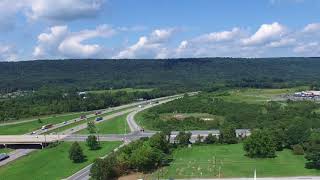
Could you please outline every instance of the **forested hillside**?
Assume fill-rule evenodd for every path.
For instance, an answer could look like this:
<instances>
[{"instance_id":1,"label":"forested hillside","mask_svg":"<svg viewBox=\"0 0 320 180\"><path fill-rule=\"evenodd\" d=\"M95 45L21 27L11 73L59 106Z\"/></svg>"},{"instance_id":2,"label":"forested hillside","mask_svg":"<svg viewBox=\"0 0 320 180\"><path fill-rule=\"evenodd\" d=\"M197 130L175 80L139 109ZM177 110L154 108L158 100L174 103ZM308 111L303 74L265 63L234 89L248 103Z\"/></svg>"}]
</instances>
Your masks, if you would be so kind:
<instances>
[{"instance_id":1,"label":"forested hillside","mask_svg":"<svg viewBox=\"0 0 320 180\"><path fill-rule=\"evenodd\" d=\"M3 92L9 92L18 90L25 90L38 89L43 86L50 86L66 88L69 87L75 87L82 90L95 89L124 88L122 87L147 87L168 88L173 89L180 88L194 89L209 88L214 84L222 84L230 86L251 87L277 87L303 85L320 82L320 58L283 58L261 59L212 58L202 58L200 59L180 59L158 60L53 60L37 61L17 62L13 63L5 62L0 62L0 90Z\"/></svg>"}]
</instances>

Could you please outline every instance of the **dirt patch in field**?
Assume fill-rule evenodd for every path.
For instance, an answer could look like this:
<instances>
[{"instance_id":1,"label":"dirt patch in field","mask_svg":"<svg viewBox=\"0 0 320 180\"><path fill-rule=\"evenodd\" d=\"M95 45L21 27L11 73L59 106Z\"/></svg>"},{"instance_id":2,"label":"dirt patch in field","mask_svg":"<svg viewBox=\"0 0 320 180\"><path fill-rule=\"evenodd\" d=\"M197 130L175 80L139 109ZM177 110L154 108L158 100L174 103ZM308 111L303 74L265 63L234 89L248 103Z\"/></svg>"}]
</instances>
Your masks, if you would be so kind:
<instances>
[{"instance_id":1,"label":"dirt patch in field","mask_svg":"<svg viewBox=\"0 0 320 180\"><path fill-rule=\"evenodd\" d=\"M117 179L120 180L136 180L140 179L147 180L145 176L147 176L141 173L134 173L132 174L128 174L130 175L123 176Z\"/></svg>"}]
</instances>

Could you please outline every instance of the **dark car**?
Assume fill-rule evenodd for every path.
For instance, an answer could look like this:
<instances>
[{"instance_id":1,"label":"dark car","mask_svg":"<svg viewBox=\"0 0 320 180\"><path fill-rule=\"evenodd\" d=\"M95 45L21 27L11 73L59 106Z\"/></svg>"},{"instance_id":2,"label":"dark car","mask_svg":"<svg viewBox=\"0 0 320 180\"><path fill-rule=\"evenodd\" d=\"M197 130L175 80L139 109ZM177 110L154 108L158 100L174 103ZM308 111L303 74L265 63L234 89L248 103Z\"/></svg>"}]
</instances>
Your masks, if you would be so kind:
<instances>
[{"instance_id":1,"label":"dark car","mask_svg":"<svg viewBox=\"0 0 320 180\"><path fill-rule=\"evenodd\" d=\"M98 117L97 116L96 121L100 121L104 119L102 117Z\"/></svg>"},{"instance_id":2,"label":"dark car","mask_svg":"<svg viewBox=\"0 0 320 180\"><path fill-rule=\"evenodd\" d=\"M5 153L1 153L0 156L0 161L4 160L10 157L9 156L9 155Z\"/></svg>"}]
</instances>

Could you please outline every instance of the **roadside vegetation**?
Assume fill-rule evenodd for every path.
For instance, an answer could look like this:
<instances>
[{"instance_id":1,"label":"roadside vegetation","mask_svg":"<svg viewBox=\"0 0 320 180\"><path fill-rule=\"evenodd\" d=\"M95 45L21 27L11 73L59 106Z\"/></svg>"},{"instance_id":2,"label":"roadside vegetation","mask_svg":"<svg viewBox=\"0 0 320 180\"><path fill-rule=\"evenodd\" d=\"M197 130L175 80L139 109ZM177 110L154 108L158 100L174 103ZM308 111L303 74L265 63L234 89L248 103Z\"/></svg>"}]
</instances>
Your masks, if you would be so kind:
<instances>
[{"instance_id":1,"label":"roadside vegetation","mask_svg":"<svg viewBox=\"0 0 320 180\"><path fill-rule=\"evenodd\" d=\"M79 143L85 157L84 161L80 163L73 163L69 158L69 150L72 144L68 142L64 142L54 147L45 149L33 152L29 155L21 158L12 163L5 166L0 167L0 177L7 180L35 179L33 178L37 177L42 179L51 180L62 179L67 177L80 170L91 163L92 163L95 158L101 157L107 154L117 147L122 143L120 142L101 142L100 145L101 148L93 151L88 149L90 148L86 146L86 144L81 142Z\"/></svg>"},{"instance_id":2,"label":"roadside vegetation","mask_svg":"<svg viewBox=\"0 0 320 180\"><path fill-rule=\"evenodd\" d=\"M98 133L101 134L123 134L131 132L127 124L126 118L128 114L123 114L125 115L118 116L109 120L96 124L95 125L96 128ZM80 131L75 134L89 134L88 129L84 129Z\"/></svg>"},{"instance_id":3,"label":"roadside vegetation","mask_svg":"<svg viewBox=\"0 0 320 180\"><path fill-rule=\"evenodd\" d=\"M10 153L8 152L12 151L12 149L4 148L0 148L0 153Z\"/></svg>"},{"instance_id":4,"label":"roadside vegetation","mask_svg":"<svg viewBox=\"0 0 320 180\"><path fill-rule=\"evenodd\" d=\"M50 117L48 118L33 121L16 124L1 126L0 127L0 135L16 135L28 133L41 128L43 125L50 124L54 124L61 123L65 121L66 121L81 117L79 116L83 114L89 114L87 113L75 113L73 114L63 115Z\"/></svg>"},{"instance_id":5,"label":"roadside vegetation","mask_svg":"<svg viewBox=\"0 0 320 180\"><path fill-rule=\"evenodd\" d=\"M72 89L66 90L64 89L43 87L37 91L23 96L19 96L14 98L7 98L0 101L0 108L2 113L0 115L0 121L3 122L13 120L17 120L30 117L53 114L59 114L68 112L72 112L89 111L122 105L137 101L139 99L151 99L160 97L170 95L175 92L166 92L160 91L156 89L148 91L131 91L121 90L114 92L104 91L106 92L79 94L78 89Z\"/></svg>"},{"instance_id":6,"label":"roadside vegetation","mask_svg":"<svg viewBox=\"0 0 320 180\"><path fill-rule=\"evenodd\" d=\"M79 121L74 122L70 124L68 124L59 128L53 129L54 130L49 130L44 134L48 134L52 133L54 134L57 133L62 132L64 131L86 123L89 121L93 121L98 117L104 117L115 113L133 108L135 106L131 106L129 107L117 110L115 110L105 113L101 114ZM101 123L102 128L102 132L106 132L107 135L108 133L108 129L112 131L110 132L122 132L122 129L124 128L117 130L119 129L113 127L116 126L120 128L118 123L122 123L120 122L113 122L117 117L109 120L107 121L112 121L111 125L105 125L106 121L95 125L100 126ZM79 131L75 132L75 133L80 134L88 134L87 129L86 129ZM117 134L122 134L120 133L114 133ZM104 130L107 129L106 131ZM105 126L107 127L104 127Z\"/></svg>"},{"instance_id":7,"label":"roadside vegetation","mask_svg":"<svg viewBox=\"0 0 320 180\"><path fill-rule=\"evenodd\" d=\"M124 91L128 93L137 92L149 92L153 90L152 88L121 88L123 89L118 89L102 90L98 90L88 91L88 93L99 94L108 92L115 93L120 91Z\"/></svg>"}]
</instances>

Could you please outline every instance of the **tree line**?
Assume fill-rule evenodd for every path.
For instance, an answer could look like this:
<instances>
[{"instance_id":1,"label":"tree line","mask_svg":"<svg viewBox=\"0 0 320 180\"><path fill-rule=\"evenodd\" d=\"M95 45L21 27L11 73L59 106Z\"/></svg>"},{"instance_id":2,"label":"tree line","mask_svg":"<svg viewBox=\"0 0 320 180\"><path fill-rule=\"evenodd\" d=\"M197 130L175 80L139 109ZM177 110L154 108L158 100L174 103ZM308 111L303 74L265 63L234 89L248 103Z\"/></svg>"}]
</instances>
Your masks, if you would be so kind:
<instances>
[{"instance_id":1,"label":"tree line","mask_svg":"<svg viewBox=\"0 0 320 180\"><path fill-rule=\"evenodd\" d=\"M67 90L55 88L54 89L46 87L34 92L31 92L23 96L8 98L0 100L0 121L14 120L18 120L22 118L45 115L65 113L66 112L73 112L88 111L105 108L117 106L128 103L133 102L140 98L145 99L151 99L173 94L176 92L170 91L164 91L154 90L145 92L143 91L139 91L129 92L125 91L109 92L108 91L101 93L88 93L84 95L79 95L77 89Z\"/></svg>"}]
</instances>

